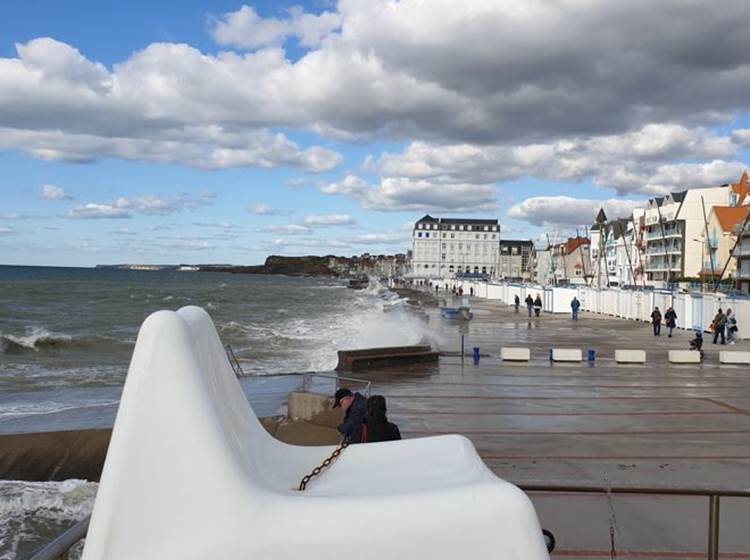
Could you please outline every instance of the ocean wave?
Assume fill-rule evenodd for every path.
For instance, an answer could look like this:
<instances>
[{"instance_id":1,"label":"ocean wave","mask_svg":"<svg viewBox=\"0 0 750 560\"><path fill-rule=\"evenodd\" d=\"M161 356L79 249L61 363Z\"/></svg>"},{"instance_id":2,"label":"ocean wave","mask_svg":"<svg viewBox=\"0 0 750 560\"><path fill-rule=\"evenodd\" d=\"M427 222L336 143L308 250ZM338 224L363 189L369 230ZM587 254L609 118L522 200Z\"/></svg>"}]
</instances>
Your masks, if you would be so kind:
<instances>
[{"instance_id":1,"label":"ocean wave","mask_svg":"<svg viewBox=\"0 0 750 560\"><path fill-rule=\"evenodd\" d=\"M98 484L82 480L72 479L59 482L0 481L0 559L5 560L27 555L51 540L73 523L81 519L92 511Z\"/></svg>"},{"instance_id":2,"label":"ocean wave","mask_svg":"<svg viewBox=\"0 0 750 560\"><path fill-rule=\"evenodd\" d=\"M33 327L24 335L17 335L0 333L0 353L19 353L31 351L38 351L54 349L62 347L79 347L86 348L100 346L105 346L109 347L123 345L132 346L134 342L100 335L78 336L52 332L43 327Z\"/></svg>"}]
</instances>

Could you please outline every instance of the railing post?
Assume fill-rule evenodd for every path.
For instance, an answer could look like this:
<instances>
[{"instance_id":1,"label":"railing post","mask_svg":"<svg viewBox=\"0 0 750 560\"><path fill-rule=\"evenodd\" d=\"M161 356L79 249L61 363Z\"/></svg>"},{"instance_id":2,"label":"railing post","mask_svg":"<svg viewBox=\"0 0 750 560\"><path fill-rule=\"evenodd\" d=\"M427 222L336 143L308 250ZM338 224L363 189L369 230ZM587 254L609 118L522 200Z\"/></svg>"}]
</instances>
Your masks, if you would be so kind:
<instances>
[{"instance_id":1,"label":"railing post","mask_svg":"<svg viewBox=\"0 0 750 560\"><path fill-rule=\"evenodd\" d=\"M720 516L720 496L716 494L712 494L709 498L709 523L708 546L708 560L718 560L719 556L719 538Z\"/></svg>"}]
</instances>

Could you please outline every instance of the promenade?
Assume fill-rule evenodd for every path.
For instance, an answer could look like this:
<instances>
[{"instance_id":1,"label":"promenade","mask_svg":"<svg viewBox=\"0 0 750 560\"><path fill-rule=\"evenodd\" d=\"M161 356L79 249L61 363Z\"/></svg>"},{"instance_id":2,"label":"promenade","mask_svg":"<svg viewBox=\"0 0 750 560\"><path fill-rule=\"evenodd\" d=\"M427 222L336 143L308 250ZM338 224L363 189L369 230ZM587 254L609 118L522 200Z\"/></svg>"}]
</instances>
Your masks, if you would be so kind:
<instances>
[{"instance_id":1,"label":"promenade","mask_svg":"<svg viewBox=\"0 0 750 560\"><path fill-rule=\"evenodd\" d=\"M358 374L373 381L373 391L388 397L389 415L400 427L406 438L458 432L470 438L489 467L501 477L519 484L569 484L656 487L661 486L750 488L750 373L747 367L718 364L718 350L750 350L748 341L730 346L713 345L706 334L706 361L699 365L669 365L666 355L670 349L686 349L693 332L676 330L672 338L653 336L650 324L584 313L576 323L567 315L547 315L529 319L524 308L517 315L512 308L496 301L472 299L473 321L461 324L440 319L438 309L426 307L431 327L443 336L442 350L449 352L436 365L395 368ZM705 558L708 527L708 498L700 497L582 494L562 493L536 493L532 496L542 521L558 538L558 558L611 558L610 526L614 527L617 557ZM750 544L745 540L745 526L750 514L750 499L724 498L721 511L721 551L725 557L750 558ZM595 363L553 364L547 359L551 347L570 348L595 349ZM513 365L503 364L498 357L500 346L530 347L532 362ZM615 348L647 350L646 365L619 365L614 362ZM467 354L477 345L483 356L476 367L469 354L462 361L459 355L460 333L464 333Z\"/></svg>"}]
</instances>

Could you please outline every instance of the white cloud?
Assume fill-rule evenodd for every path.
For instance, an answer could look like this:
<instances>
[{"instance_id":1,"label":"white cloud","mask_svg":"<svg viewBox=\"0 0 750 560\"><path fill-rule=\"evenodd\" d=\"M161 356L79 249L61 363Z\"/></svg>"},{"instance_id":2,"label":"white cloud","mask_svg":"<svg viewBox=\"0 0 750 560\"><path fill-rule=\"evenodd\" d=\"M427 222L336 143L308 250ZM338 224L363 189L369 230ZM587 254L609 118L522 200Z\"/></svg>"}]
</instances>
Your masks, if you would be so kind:
<instances>
[{"instance_id":1,"label":"white cloud","mask_svg":"<svg viewBox=\"0 0 750 560\"><path fill-rule=\"evenodd\" d=\"M211 20L212 25L211 34L220 45L252 49L267 46L278 46L291 36L297 37L301 45L307 47L316 47L326 37L341 25L341 15L327 11L319 15L307 13L299 7L294 7L289 10L289 17L282 19L270 17L262 18L251 6L243 5L240 9Z\"/></svg>"},{"instance_id":2,"label":"white cloud","mask_svg":"<svg viewBox=\"0 0 750 560\"><path fill-rule=\"evenodd\" d=\"M54 185L48 184L43 185L42 190L40 195L43 199L55 201L66 200L72 199L72 197L66 194L63 188Z\"/></svg>"},{"instance_id":3,"label":"white cloud","mask_svg":"<svg viewBox=\"0 0 750 560\"><path fill-rule=\"evenodd\" d=\"M127 209L118 207L110 204L104 204L88 203L74 208L69 212L68 217L76 219L115 219L132 218L131 214Z\"/></svg>"},{"instance_id":4,"label":"white cloud","mask_svg":"<svg viewBox=\"0 0 750 560\"><path fill-rule=\"evenodd\" d=\"M352 225L357 223L349 214L330 214L328 215L310 215L304 218L304 224L311 227L320 227L344 225Z\"/></svg>"},{"instance_id":5,"label":"white cloud","mask_svg":"<svg viewBox=\"0 0 750 560\"><path fill-rule=\"evenodd\" d=\"M216 197L215 193L202 193L194 196L183 194L170 197L151 195L133 198L121 197L109 204L101 204L91 203L76 207L69 212L68 217L72 218L93 219L116 218L130 218L132 212L148 215L168 215L187 209L195 209L211 204Z\"/></svg>"},{"instance_id":6,"label":"white cloud","mask_svg":"<svg viewBox=\"0 0 750 560\"><path fill-rule=\"evenodd\" d=\"M508 218L524 221L537 226L590 226L594 221L599 209L603 207L608 217L612 219L619 217L630 217L634 208L645 206L645 201L636 201L620 199L597 200L576 198L565 196L541 196L529 198L520 203L513 206L507 212Z\"/></svg>"},{"instance_id":7,"label":"white cloud","mask_svg":"<svg viewBox=\"0 0 750 560\"><path fill-rule=\"evenodd\" d=\"M303 235L310 234L312 230L307 226L296 224L289 224L285 225L271 225L260 228L256 231L264 233L273 233L287 235Z\"/></svg>"},{"instance_id":8,"label":"white cloud","mask_svg":"<svg viewBox=\"0 0 750 560\"><path fill-rule=\"evenodd\" d=\"M496 210L497 196L494 186L487 184L443 183L424 180L414 180L402 177L386 177L376 186L372 186L358 176L348 175L342 181L323 185L319 190L325 194L335 194L349 196L355 199L366 209L384 211L438 211L447 213L491 211Z\"/></svg>"},{"instance_id":9,"label":"white cloud","mask_svg":"<svg viewBox=\"0 0 750 560\"><path fill-rule=\"evenodd\" d=\"M0 225L0 235L12 235L16 233L18 232L13 228L9 226L4 226Z\"/></svg>"},{"instance_id":10,"label":"white cloud","mask_svg":"<svg viewBox=\"0 0 750 560\"><path fill-rule=\"evenodd\" d=\"M258 215L272 216L281 212L266 204L258 203L247 207L248 212Z\"/></svg>"}]
</instances>

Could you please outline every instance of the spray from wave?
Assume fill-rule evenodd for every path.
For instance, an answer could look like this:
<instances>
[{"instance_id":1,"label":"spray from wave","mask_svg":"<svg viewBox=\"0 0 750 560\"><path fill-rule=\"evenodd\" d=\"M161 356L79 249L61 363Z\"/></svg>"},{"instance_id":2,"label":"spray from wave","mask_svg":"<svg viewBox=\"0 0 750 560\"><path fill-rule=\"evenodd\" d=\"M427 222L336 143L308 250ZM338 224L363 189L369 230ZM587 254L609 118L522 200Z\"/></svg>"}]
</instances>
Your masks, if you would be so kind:
<instances>
[{"instance_id":1,"label":"spray from wave","mask_svg":"<svg viewBox=\"0 0 750 560\"><path fill-rule=\"evenodd\" d=\"M26 556L45 544L75 522L91 512L98 484L80 480L67 480L62 482L0 481L0 560L9 560ZM80 548L70 557L73 558L80 554Z\"/></svg>"},{"instance_id":2,"label":"spray from wave","mask_svg":"<svg viewBox=\"0 0 750 560\"><path fill-rule=\"evenodd\" d=\"M99 335L77 336L52 332L43 327L30 327L24 335L19 335L0 333L0 353L20 353L32 351L36 352L48 350L53 350L68 347L88 348L98 346L105 350L109 347L118 346L132 346L135 342L131 340L120 340L115 338Z\"/></svg>"}]
</instances>

